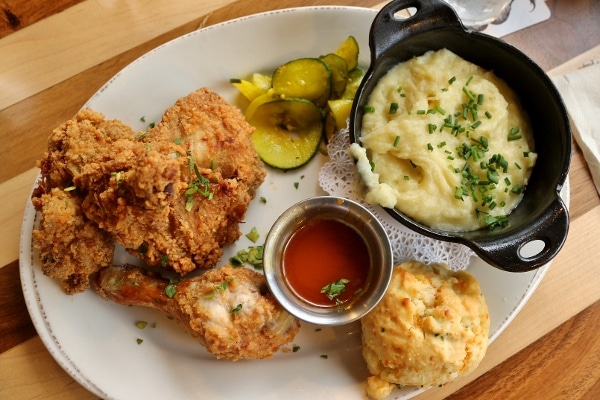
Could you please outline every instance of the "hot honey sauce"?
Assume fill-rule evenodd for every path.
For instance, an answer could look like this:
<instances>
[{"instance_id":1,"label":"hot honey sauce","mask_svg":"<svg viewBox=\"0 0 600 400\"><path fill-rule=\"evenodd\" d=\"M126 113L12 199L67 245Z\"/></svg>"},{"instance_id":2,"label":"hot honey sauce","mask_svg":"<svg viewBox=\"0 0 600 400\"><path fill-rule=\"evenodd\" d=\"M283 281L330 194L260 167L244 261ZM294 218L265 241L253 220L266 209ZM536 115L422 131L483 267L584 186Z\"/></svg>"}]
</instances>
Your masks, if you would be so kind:
<instances>
[{"instance_id":1,"label":"hot honey sauce","mask_svg":"<svg viewBox=\"0 0 600 400\"><path fill-rule=\"evenodd\" d=\"M315 219L301 228L292 235L284 248L283 257L283 273L288 285L295 294L307 302L320 307L330 307L349 302L363 290L368 277L370 266L370 257L368 248L361 236L352 228L339 221L328 219Z\"/></svg>"}]
</instances>

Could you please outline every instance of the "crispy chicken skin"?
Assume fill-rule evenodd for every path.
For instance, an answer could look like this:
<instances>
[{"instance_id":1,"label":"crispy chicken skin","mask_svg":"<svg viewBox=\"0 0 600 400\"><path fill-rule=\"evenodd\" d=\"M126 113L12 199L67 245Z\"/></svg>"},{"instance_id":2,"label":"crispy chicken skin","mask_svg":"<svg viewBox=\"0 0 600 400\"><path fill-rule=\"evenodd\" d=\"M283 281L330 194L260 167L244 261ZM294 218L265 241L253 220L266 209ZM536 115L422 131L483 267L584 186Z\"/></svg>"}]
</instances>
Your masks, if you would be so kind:
<instances>
[{"instance_id":1,"label":"crispy chicken skin","mask_svg":"<svg viewBox=\"0 0 600 400\"><path fill-rule=\"evenodd\" d=\"M144 132L136 132L118 120L106 120L102 114L85 109L53 131L44 158L37 163L41 170L41 178L32 196L34 207L44 215L52 215L57 204L55 189L76 188L68 193L78 206L63 222L93 227L102 239L95 242L100 245L108 236L151 266L160 266L184 274L199 268L206 269L214 267L222 255L222 247L240 237L239 222L243 220L249 203L265 176L264 167L252 145L250 137L253 131L239 110L208 89L200 89L178 101L166 111L160 123ZM92 273L107 265L104 261L93 268L74 257L46 257L41 264L51 263L52 276L62 280L65 275ZM49 220L34 231L35 247L41 247L52 241L67 252L73 242L84 238L57 236ZM111 250L105 246L95 247L88 239L88 251L106 254ZM86 285L79 284L66 292L85 291Z\"/></svg>"},{"instance_id":2,"label":"crispy chicken skin","mask_svg":"<svg viewBox=\"0 0 600 400\"><path fill-rule=\"evenodd\" d=\"M151 275L140 268L132 266L111 266L101 271L97 276L94 289L104 298L127 306L136 305L154 308L163 311L177 320L216 357L235 361L241 359L260 359L270 357L282 346L292 341L299 329L300 323L282 308L267 291L266 283L262 274L248 268L234 268L228 265L217 269L210 270L199 276L184 279L174 285L175 293L171 298L164 292L170 280Z\"/></svg>"},{"instance_id":3,"label":"crispy chicken skin","mask_svg":"<svg viewBox=\"0 0 600 400\"><path fill-rule=\"evenodd\" d=\"M114 243L110 236L84 217L79 199L63 190L54 187L49 194L44 194L36 200L42 205L40 216L40 228L32 232L37 246L40 251L40 258L43 273L60 281L63 288L69 295L89 288L89 275L104 267L110 265L113 259Z\"/></svg>"},{"instance_id":4,"label":"crispy chicken skin","mask_svg":"<svg viewBox=\"0 0 600 400\"><path fill-rule=\"evenodd\" d=\"M220 173L224 179L236 179L239 183L248 186L248 196L253 197L255 191L262 182L265 176L264 165L257 155L250 138L255 128L248 124L240 110L231 106L215 92L207 89L201 89L179 100L165 112L160 122L153 128L148 130L146 141L154 141L177 142L193 155L198 166L202 168L211 168Z\"/></svg>"}]
</instances>

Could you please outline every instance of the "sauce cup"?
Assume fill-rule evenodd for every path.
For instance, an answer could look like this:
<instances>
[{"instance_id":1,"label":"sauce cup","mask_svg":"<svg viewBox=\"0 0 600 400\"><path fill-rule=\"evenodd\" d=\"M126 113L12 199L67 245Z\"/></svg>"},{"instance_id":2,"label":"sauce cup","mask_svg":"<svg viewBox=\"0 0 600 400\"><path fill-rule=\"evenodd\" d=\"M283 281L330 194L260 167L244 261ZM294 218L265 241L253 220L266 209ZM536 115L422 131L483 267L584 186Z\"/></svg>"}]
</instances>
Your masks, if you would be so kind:
<instances>
[{"instance_id":1,"label":"sauce cup","mask_svg":"<svg viewBox=\"0 0 600 400\"><path fill-rule=\"evenodd\" d=\"M268 287L274 296L285 309L300 320L318 325L333 326L350 323L357 320L374 308L386 292L391 278L393 267L393 257L390 241L381 223L369 210L354 201L334 196L319 196L300 201L285 211L274 223L266 238L263 255L264 271ZM357 275L354 264L363 269L363 273Z\"/></svg>"}]
</instances>

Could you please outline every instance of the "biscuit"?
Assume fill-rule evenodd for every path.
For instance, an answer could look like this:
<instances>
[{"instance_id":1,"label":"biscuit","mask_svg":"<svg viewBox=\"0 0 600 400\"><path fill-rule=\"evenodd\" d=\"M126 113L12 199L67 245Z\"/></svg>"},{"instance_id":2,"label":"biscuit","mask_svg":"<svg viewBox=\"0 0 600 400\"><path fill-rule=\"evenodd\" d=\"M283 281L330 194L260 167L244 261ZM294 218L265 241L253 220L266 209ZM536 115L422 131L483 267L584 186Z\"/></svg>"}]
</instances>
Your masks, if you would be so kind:
<instances>
[{"instance_id":1,"label":"biscuit","mask_svg":"<svg viewBox=\"0 0 600 400\"><path fill-rule=\"evenodd\" d=\"M393 385L426 387L443 385L473 371L483 358L487 349L490 323L486 301L476 278L466 271L453 271L444 264L426 264L416 261L408 261L395 267L390 285L384 297L374 310L361 319L362 335L362 353L372 377L368 381L367 395L372 398L386 398Z\"/></svg>"}]
</instances>

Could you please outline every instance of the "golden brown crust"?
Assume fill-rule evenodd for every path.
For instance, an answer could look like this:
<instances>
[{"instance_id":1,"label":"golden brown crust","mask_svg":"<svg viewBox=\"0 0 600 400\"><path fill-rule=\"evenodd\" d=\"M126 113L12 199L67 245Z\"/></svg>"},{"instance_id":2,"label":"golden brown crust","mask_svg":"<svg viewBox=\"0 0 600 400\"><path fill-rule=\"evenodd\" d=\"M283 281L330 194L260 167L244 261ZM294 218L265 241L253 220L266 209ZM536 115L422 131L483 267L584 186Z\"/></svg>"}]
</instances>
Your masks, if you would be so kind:
<instances>
[{"instance_id":1,"label":"golden brown crust","mask_svg":"<svg viewBox=\"0 0 600 400\"><path fill-rule=\"evenodd\" d=\"M371 374L380 378L372 381L381 384L381 380L394 384L425 387L442 385L472 371L479 364L487 349L489 329L489 316L487 306L477 280L466 271L452 271L444 264L427 265L413 260L396 266L390 286L383 299L374 310L362 319L363 354ZM372 387L374 393L381 392Z\"/></svg>"},{"instance_id":2,"label":"golden brown crust","mask_svg":"<svg viewBox=\"0 0 600 400\"><path fill-rule=\"evenodd\" d=\"M247 268L234 268L228 265L220 268L208 271L199 276L184 279L174 284L174 296L168 297L165 292L168 280L151 275L139 268L130 266L123 267L111 266L101 271L96 280L95 290L104 298L125 305L139 305L162 310L180 322L209 352L217 357L234 361L242 359L260 359L270 357L283 346L291 342L299 330L300 322L285 311L267 290L264 274Z\"/></svg>"},{"instance_id":3,"label":"golden brown crust","mask_svg":"<svg viewBox=\"0 0 600 400\"><path fill-rule=\"evenodd\" d=\"M52 199L56 189L76 188L69 193L79 206L70 214L77 224L95 227L94 232L105 240L109 237L151 266L163 267L184 274L199 268L213 268L222 255L222 246L231 243L240 236L239 222L243 220L249 203L266 174L262 163L253 147L250 137L253 130L239 110L229 104L217 94L207 89L201 89L181 99L167 111L159 124L145 132L136 132L118 120L106 120L102 114L89 110L83 110L54 130L49 139L47 152L39 163L41 179L31 198L37 209L52 213L49 209L58 203ZM75 272L77 264L67 264L64 256L53 265L53 276L59 276L61 267L69 275L89 273L89 268ZM53 232L54 228L45 223L33 235L38 244L60 239ZM86 288L82 278L68 292L80 291ZM199 184L202 192L192 190ZM67 242L61 243L68 252ZM97 252L104 253L107 249L101 248Z\"/></svg>"},{"instance_id":4,"label":"golden brown crust","mask_svg":"<svg viewBox=\"0 0 600 400\"><path fill-rule=\"evenodd\" d=\"M35 248L39 249L42 272L47 275L59 281L67 293L72 294L87 289L89 285L89 275L110 264L113 258L114 244L112 238L83 216L78 197L55 187L51 192L34 199L35 206L40 212L40 228L33 231Z\"/></svg>"}]
</instances>

